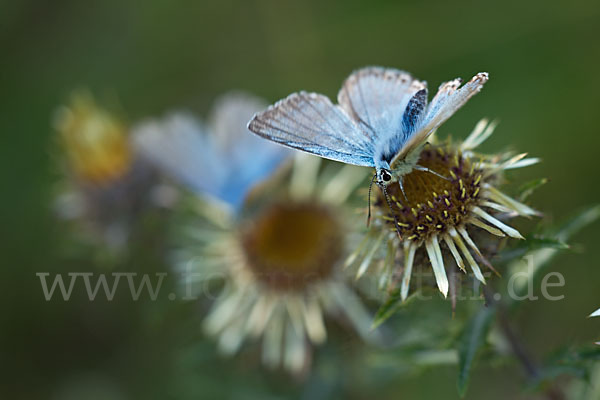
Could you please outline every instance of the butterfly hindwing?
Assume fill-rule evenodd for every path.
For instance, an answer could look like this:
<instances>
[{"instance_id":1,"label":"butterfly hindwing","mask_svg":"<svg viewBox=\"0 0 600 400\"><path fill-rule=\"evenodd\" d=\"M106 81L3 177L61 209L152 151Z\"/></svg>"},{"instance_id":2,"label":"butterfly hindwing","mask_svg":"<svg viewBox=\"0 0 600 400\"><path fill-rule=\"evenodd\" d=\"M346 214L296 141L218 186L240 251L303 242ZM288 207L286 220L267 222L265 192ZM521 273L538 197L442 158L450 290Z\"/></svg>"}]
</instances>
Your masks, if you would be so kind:
<instances>
[{"instance_id":1,"label":"butterfly hindwing","mask_svg":"<svg viewBox=\"0 0 600 400\"><path fill-rule=\"evenodd\" d=\"M374 145L358 126L339 106L333 105L327 97L316 93L299 92L292 94L264 111L256 114L248 124L248 129L258 135L275 142L326 158L351 164L363 166L374 166L373 159Z\"/></svg>"},{"instance_id":2,"label":"butterfly hindwing","mask_svg":"<svg viewBox=\"0 0 600 400\"><path fill-rule=\"evenodd\" d=\"M410 137L417 128L423 116L427 103L427 89L420 89L410 100L403 114L402 121L402 131L406 138Z\"/></svg>"},{"instance_id":3,"label":"butterfly hindwing","mask_svg":"<svg viewBox=\"0 0 600 400\"><path fill-rule=\"evenodd\" d=\"M471 80L461 87L461 80L457 79L443 83L439 88L435 96L426 108L423 117L419 120L414 132L397 154L392 162L393 163L403 159L413 150L417 148L426 141L429 136L444 122L448 119L474 95L480 91L489 78L487 73L478 73Z\"/></svg>"},{"instance_id":4,"label":"butterfly hindwing","mask_svg":"<svg viewBox=\"0 0 600 400\"><path fill-rule=\"evenodd\" d=\"M480 91L489 78L488 73L479 73L460 88L461 79L457 79L441 84L435 96L432 100L427 110L427 114L423 124L422 130L429 131L434 130L448 119L473 96Z\"/></svg>"}]
</instances>

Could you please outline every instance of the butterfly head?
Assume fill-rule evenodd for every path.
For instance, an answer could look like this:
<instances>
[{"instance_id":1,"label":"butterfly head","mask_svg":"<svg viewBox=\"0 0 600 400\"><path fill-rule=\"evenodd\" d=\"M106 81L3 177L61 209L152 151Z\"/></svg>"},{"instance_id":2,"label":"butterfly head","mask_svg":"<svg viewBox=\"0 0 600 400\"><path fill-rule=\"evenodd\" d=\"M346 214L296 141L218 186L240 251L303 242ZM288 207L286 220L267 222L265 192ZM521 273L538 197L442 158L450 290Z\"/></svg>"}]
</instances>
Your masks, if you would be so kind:
<instances>
[{"instance_id":1,"label":"butterfly head","mask_svg":"<svg viewBox=\"0 0 600 400\"><path fill-rule=\"evenodd\" d=\"M381 188L389 186L387 185L393 182L393 175L391 171L389 169L385 168L378 168L376 174L377 183Z\"/></svg>"},{"instance_id":2,"label":"butterfly head","mask_svg":"<svg viewBox=\"0 0 600 400\"><path fill-rule=\"evenodd\" d=\"M371 189L373 182L377 182L377 184L383 192L385 199L394 217L395 222L396 230L400 239L402 239L401 233L398 226L398 221L396 216L393 211L387 189L388 185L396 181L400 183L397 179L394 179L394 175L391 170L385 167L380 166L376 168L376 172L373 177L369 186L369 210L368 214L367 225L369 224L371 213L370 207Z\"/></svg>"}]
</instances>

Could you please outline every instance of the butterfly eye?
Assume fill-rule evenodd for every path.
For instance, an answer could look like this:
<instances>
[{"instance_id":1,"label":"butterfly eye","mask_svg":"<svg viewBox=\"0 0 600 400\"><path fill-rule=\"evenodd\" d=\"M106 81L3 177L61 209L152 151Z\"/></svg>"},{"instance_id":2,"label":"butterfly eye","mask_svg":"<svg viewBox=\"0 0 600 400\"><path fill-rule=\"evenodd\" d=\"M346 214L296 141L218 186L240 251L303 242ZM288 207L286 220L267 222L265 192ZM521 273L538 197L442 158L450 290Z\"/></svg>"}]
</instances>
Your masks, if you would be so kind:
<instances>
[{"instance_id":1,"label":"butterfly eye","mask_svg":"<svg viewBox=\"0 0 600 400\"><path fill-rule=\"evenodd\" d=\"M383 170L381 175L382 179L386 182L389 182L392 178L391 174L387 171Z\"/></svg>"}]
</instances>

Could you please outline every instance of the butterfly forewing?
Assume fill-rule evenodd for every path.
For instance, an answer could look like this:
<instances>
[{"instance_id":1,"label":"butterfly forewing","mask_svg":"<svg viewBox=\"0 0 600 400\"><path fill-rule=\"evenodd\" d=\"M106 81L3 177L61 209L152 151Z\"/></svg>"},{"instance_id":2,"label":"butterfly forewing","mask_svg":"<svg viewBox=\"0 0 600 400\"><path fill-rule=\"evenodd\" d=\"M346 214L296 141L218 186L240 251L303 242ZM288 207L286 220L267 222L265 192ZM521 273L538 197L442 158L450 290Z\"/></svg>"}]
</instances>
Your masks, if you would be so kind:
<instances>
[{"instance_id":1,"label":"butterfly forewing","mask_svg":"<svg viewBox=\"0 0 600 400\"><path fill-rule=\"evenodd\" d=\"M248 124L248 129L258 135L278 143L326 158L351 164L363 166L373 166L374 143L363 133L361 129L340 107L333 105L329 99L325 96L314 93L301 92L293 94L271 106L263 112L256 114Z\"/></svg>"},{"instance_id":2,"label":"butterfly forewing","mask_svg":"<svg viewBox=\"0 0 600 400\"><path fill-rule=\"evenodd\" d=\"M394 135L404 137L402 130L402 117L411 98L418 92L426 88L426 83L416 80L406 72L395 69L378 67L367 67L356 71L347 78L338 94L338 102L348 115L354 119L374 143Z\"/></svg>"}]
</instances>

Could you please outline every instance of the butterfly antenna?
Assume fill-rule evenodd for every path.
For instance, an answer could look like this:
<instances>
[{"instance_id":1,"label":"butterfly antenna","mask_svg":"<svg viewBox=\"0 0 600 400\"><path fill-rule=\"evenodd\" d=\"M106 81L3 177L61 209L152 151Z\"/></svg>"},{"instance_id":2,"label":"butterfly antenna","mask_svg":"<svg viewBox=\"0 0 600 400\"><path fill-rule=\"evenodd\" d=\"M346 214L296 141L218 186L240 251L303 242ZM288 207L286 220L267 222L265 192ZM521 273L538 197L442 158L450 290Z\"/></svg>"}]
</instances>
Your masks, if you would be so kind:
<instances>
[{"instance_id":1,"label":"butterfly antenna","mask_svg":"<svg viewBox=\"0 0 600 400\"><path fill-rule=\"evenodd\" d=\"M386 201L391 212L393 216L395 226L399 239L402 240L402 236L400 231L399 228L399 222L397 218L397 216L392 207L387 190L386 186L382 185L381 187L382 187Z\"/></svg>"},{"instance_id":2,"label":"butterfly antenna","mask_svg":"<svg viewBox=\"0 0 600 400\"><path fill-rule=\"evenodd\" d=\"M371 218L371 196L372 186L377 176L377 173L375 173L372 178L369 186L368 195L368 211L367 224L367 228L369 227Z\"/></svg>"}]
</instances>

